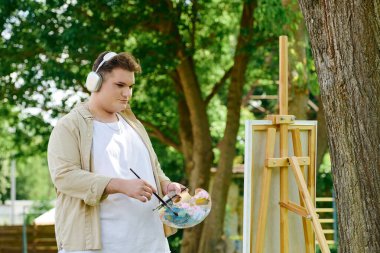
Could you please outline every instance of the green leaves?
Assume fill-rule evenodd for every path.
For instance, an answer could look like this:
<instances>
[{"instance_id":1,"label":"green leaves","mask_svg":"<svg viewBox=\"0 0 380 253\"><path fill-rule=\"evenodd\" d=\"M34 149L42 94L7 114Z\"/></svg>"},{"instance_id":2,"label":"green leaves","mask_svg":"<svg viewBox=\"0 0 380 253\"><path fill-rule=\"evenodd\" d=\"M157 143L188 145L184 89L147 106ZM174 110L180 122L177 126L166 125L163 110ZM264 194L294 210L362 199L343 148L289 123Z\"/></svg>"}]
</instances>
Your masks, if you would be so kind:
<instances>
[{"instance_id":1,"label":"green leaves","mask_svg":"<svg viewBox=\"0 0 380 253\"><path fill-rule=\"evenodd\" d=\"M74 106L77 101L87 98L88 94L83 86L86 76L98 54L106 50L132 52L140 62L143 70L142 74L136 76L136 83L132 105L138 117L158 128L162 133L178 143L178 99L184 95L178 89L178 81L174 70L181 60L177 54L178 48L182 48L192 60L203 98L207 97L226 72L232 67L238 35L243 2L238 0L228 1L213 0L201 1L123 1L117 0L83 1L35 1L7 0L0 4L0 22L2 33L0 44L0 54L3 60L0 67L1 135L1 154L27 156L34 152L45 152L51 128L50 124ZM294 25L300 22L300 13L282 7L281 2L272 0L260 0L254 14L255 18L252 28L254 32L253 38L246 49L251 54L244 93L273 95L277 93L278 65L278 35L285 33L284 27ZM214 96L207 107L213 141L216 148L224 133L226 113L228 78ZM276 101L263 100L260 106L268 111L260 112L252 105L253 101L247 96L243 105L246 109L241 120L251 117L254 111L259 117L276 110ZM167 151L167 156L160 159L174 168L172 156L178 158L172 151ZM309 84L314 94L318 92L315 76ZM310 72L314 72L311 61L308 67ZM181 168L183 162L179 160L177 168ZM238 155L242 155L243 149L239 147Z\"/></svg>"}]
</instances>

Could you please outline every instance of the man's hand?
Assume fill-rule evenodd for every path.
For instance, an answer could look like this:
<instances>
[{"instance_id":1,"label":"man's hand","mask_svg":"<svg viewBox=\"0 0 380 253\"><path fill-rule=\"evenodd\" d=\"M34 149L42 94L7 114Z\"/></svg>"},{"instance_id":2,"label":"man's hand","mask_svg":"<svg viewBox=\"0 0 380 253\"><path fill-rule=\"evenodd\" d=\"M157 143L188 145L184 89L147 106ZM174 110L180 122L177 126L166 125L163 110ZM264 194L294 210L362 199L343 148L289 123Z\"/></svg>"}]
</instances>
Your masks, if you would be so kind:
<instances>
[{"instance_id":1,"label":"man's hand","mask_svg":"<svg viewBox=\"0 0 380 253\"><path fill-rule=\"evenodd\" d=\"M105 191L107 194L120 193L126 194L128 196L139 200L143 202L146 202L151 199L153 192L156 192L156 189L147 182L145 180L139 179L131 179L129 180L125 179L113 178L109 183L107 186Z\"/></svg>"},{"instance_id":2,"label":"man's hand","mask_svg":"<svg viewBox=\"0 0 380 253\"><path fill-rule=\"evenodd\" d=\"M165 181L161 183L162 187L163 194L165 195L172 191L175 191L176 194L180 194L182 190L182 189L186 188L186 187L176 182L166 181Z\"/></svg>"}]
</instances>

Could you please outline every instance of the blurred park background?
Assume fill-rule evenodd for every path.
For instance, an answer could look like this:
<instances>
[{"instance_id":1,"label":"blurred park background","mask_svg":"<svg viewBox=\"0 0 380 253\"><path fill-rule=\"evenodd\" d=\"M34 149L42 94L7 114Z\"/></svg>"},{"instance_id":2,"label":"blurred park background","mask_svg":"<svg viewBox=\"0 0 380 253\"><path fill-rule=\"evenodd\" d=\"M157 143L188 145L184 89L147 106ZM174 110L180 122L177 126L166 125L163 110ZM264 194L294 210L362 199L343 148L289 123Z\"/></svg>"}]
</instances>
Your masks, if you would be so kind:
<instances>
[{"instance_id":1,"label":"blurred park background","mask_svg":"<svg viewBox=\"0 0 380 253\"><path fill-rule=\"evenodd\" d=\"M0 51L0 238L4 242L7 233L17 240L18 250L29 245L29 252L47 252L55 245L53 240L35 241L34 219L54 207L55 190L51 182L47 165L46 152L49 135L58 118L68 112L77 102L85 100L89 95L84 86L85 79L99 53L106 50L131 52L141 62L143 72L137 76L133 99L131 105L134 112L147 129L163 169L170 178L192 188L201 187L210 190L213 198L213 211L202 226L180 232L169 238L172 252L193 252L201 237L222 238L222 243L217 243L226 253L242 252L244 121L251 119L262 119L269 114L277 114L278 70L278 37L286 34L289 38L289 113L300 119L318 120L317 195L320 218L327 220L323 225L332 250L337 243L330 161L324 115L320 100L319 88L308 36L297 1L289 0L222 1L218 0L196 1L187 0L149 1L129 1L107 0L90 1L74 0L32 0L18 1L2 0L0 8L1 36ZM3 230L10 225L18 228L12 232ZM42 251L36 249L39 242L45 247ZM15 236L23 234L23 238Z\"/></svg>"}]
</instances>

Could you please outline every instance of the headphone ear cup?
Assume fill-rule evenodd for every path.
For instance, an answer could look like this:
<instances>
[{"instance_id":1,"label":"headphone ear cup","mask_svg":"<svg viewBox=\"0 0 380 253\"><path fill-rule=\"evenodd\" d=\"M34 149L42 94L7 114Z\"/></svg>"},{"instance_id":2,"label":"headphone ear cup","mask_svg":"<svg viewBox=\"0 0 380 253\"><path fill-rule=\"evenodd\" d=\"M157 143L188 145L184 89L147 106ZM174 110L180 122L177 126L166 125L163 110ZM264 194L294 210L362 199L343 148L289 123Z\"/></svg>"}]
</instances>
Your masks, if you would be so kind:
<instances>
[{"instance_id":1,"label":"headphone ear cup","mask_svg":"<svg viewBox=\"0 0 380 253\"><path fill-rule=\"evenodd\" d=\"M86 80L86 88L91 92L95 92L99 91L100 88L102 83L102 77L97 73L93 71L89 73Z\"/></svg>"}]
</instances>

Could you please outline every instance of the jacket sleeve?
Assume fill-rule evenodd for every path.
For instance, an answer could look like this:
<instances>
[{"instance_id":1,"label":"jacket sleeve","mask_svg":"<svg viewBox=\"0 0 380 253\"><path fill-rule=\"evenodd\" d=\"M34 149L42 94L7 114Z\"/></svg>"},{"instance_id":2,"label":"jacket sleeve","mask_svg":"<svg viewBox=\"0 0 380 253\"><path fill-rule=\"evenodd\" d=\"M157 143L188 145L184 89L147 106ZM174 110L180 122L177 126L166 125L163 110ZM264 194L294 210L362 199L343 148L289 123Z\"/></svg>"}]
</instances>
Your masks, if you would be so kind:
<instances>
[{"instance_id":1,"label":"jacket sleeve","mask_svg":"<svg viewBox=\"0 0 380 253\"><path fill-rule=\"evenodd\" d=\"M155 165L157 169L157 173L160 183L164 182L165 181L171 181L165 174L161 168L160 164L155 154Z\"/></svg>"},{"instance_id":2,"label":"jacket sleeve","mask_svg":"<svg viewBox=\"0 0 380 253\"><path fill-rule=\"evenodd\" d=\"M81 164L81 156L79 131L76 127L71 128L63 122L58 122L56 127L53 130L49 140L48 149L48 162L51 178L58 192L77 198L82 199L87 205L96 206L100 201L106 197L104 191L111 178L95 174L83 169Z\"/></svg>"}]
</instances>

